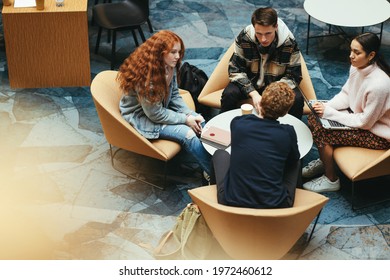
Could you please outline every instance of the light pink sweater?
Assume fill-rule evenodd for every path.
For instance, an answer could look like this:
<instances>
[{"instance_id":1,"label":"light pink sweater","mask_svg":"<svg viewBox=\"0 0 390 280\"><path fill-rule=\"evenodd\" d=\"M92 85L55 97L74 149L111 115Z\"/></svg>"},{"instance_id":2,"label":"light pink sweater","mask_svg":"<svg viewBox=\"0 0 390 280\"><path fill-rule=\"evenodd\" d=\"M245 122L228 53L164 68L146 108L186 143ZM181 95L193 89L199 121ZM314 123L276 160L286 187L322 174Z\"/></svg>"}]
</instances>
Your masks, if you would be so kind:
<instances>
[{"instance_id":1,"label":"light pink sweater","mask_svg":"<svg viewBox=\"0 0 390 280\"><path fill-rule=\"evenodd\" d=\"M323 117L328 119L335 120L343 124L353 127L369 130L374 134L390 141L390 77L375 64L373 64L363 69L359 69L351 66L348 80L342 88L341 92L336 95L328 102L324 112ZM348 108L352 108L353 114L348 114L337 111Z\"/></svg>"}]
</instances>

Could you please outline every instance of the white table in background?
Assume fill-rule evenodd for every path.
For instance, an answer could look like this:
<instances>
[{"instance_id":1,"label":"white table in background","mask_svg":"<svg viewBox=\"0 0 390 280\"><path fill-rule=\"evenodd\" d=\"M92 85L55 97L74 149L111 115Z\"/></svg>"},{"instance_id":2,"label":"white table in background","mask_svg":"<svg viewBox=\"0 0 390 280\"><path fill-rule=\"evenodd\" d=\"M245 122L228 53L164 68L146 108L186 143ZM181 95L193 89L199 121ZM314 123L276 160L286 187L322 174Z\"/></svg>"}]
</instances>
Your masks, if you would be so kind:
<instances>
[{"instance_id":1,"label":"white table in background","mask_svg":"<svg viewBox=\"0 0 390 280\"><path fill-rule=\"evenodd\" d=\"M314 38L339 35L345 35L345 33L341 27L362 27L362 34L364 31L364 27L381 24L379 35L380 39L382 38L383 24L390 16L390 3L386 0L305 0L303 5L305 10L308 14L308 21L307 38L306 53L308 53L309 43L309 39ZM330 25L329 28L329 34L314 36L310 36L310 29L311 17L315 18L315 19ZM331 26L333 25L339 29L340 33L331 34Z\"/></svg>"},{"instance_id":2,"label":"white table in background","mask_svg":"<svg viewBox=\"0 0 390 280\"><path fill-rule=\"evenodd\" d=\"M313 142L312 135L310 130L305 123L295 117L288 114L278 119L279 122L283 124L289 124L293 126L297 134L298 146L301 158L305 156L310 150L312 146ZM241 109L235 109L220 114L214 117L206 123L204 129L207 129L207 127L214 126L230 131L230 124L233 118L241 115ZM217 150L216 148L203 142L203 145L208 152L212 154ZM230 154L230 146L226 149Z\"/></svg>"}]
</instances>

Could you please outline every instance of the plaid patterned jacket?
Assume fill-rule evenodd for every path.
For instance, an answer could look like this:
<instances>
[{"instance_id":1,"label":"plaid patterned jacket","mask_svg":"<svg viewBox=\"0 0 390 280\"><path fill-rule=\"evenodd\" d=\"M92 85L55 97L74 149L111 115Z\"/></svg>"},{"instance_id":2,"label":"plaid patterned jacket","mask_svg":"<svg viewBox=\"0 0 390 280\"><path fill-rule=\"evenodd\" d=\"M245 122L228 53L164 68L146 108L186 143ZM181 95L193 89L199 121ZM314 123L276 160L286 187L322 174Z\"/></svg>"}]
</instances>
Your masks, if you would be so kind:
<instances>
[{"instance_id":1,"label":"plaid patterned jacket","mask_svg":"<svg viewBox=\"0 0 390 280\"><path fill-rule=\"evenodd\" d=\"M242 92L248 94L255 89L261 94L264 88L269 84L275 81L282 81L287 83L291 88L295 88L300 82L302 78L300 59L300 51L293 35L283 21L278 18L277 42L276 46L270 48L270 53L261 55L260 52L260 46L255 36L255 32L254 28L251 24L242 30L235 40L235 49L230 61L228 70L230 81L239 86Z\"/></svg>"}]
</instances>

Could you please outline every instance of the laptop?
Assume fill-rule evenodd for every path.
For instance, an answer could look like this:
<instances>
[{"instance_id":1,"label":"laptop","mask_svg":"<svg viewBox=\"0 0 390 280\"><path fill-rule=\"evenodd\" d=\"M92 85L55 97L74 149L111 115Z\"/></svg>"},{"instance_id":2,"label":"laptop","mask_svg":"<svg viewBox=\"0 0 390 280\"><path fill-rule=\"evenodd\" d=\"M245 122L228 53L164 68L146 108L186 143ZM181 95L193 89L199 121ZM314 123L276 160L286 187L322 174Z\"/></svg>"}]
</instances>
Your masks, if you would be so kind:
<instances>
[{"instance_id":1,"label":"laptop","mask_svg":"<svg viewBox=\"0 0 390 280\"><path fill-rule=\"evenodd\" d=\"M320 118L315 111L312 105L317 102L320 102L325 103L329 100L307 100L305 96L303 94L306 103L319 123L326 129L337 130L356 130L357 128L350 127L342 124L336 121L331 120L323 118ZM346 113L353 113L351 109L347 108L349 109L343 110L342 111Z\"/></svg>"}]
</instances>

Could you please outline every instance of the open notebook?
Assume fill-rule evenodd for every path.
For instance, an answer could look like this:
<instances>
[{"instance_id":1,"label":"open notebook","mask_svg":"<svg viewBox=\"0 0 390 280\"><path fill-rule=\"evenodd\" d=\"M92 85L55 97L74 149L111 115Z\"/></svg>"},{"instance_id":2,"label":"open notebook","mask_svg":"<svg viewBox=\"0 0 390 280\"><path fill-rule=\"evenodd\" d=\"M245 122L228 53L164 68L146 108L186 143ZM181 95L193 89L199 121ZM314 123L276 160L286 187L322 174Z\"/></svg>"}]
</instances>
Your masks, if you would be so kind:
<instances>
[{"instance_id":1,"label":"open notebook","mask_svg":"<svg viewBox=\"0 0 390 280\"><path fill-rule=\"evenodd\" d=\"M354 130L357 128L353 128L342 124L336 121L331 120L323 118L320 118L315 111L312 105L313 104L316 102L320 102L325 103L328 101L326 100L307 100L305 97L305 100L308 106L317 120L325 129L340 130ZM346 112L344 113L353 113L349 108L345 110L342 110Z\"/></svg>"}]
</instances>

